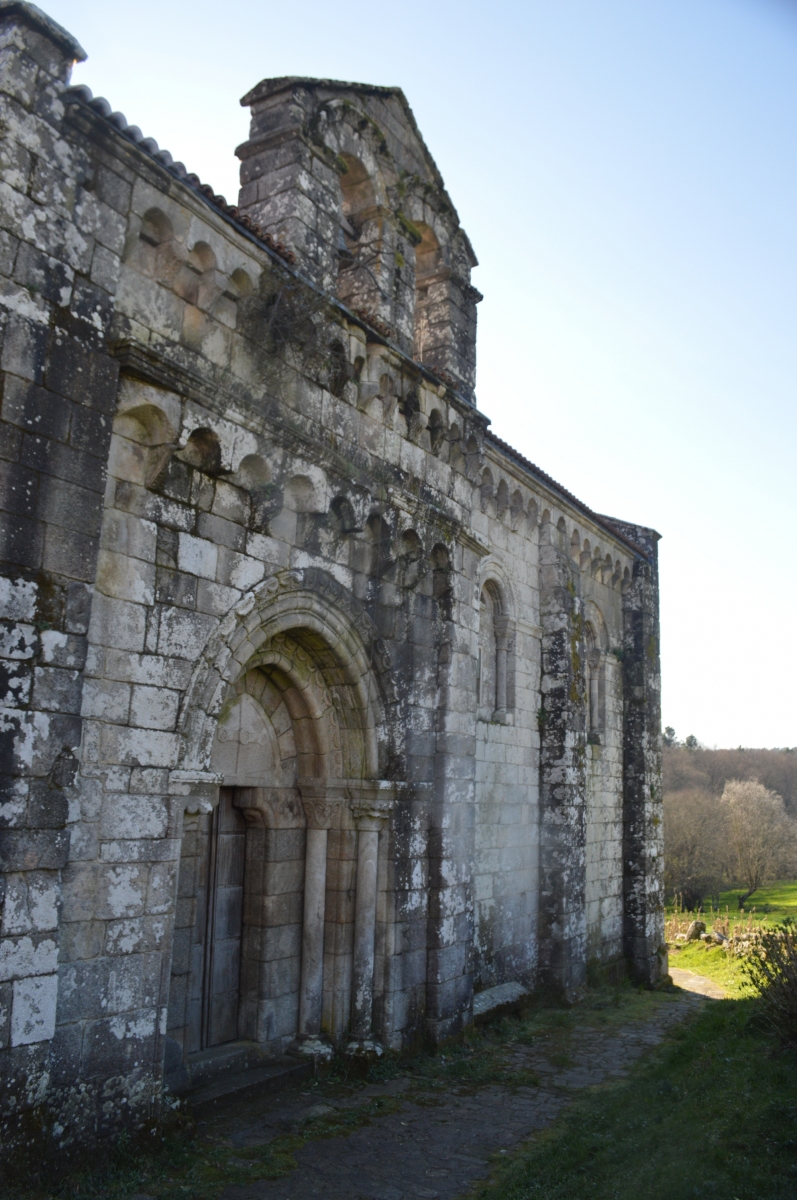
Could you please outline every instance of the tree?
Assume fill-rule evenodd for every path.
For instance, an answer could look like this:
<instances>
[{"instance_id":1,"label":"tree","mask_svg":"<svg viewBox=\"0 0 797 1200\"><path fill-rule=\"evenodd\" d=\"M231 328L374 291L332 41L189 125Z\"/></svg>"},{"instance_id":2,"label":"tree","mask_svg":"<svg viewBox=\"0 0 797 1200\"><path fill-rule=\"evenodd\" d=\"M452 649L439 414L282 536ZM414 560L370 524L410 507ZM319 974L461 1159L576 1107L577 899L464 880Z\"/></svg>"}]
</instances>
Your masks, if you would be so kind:
<instances>
[{"instance_id":1,"label":"tree","mask_svg":"<svg viewBox=\"0 0 797 1200\"><path fill-rule=\"evenodd\" d=\"M733 780L726 782L721 799L727 820L727 838L730 873L737 883L747 889L738 901L740 909L765 882L793 869L797 824L788 815L781 797L755 780Z\"/></svg>"},{"instance_id":2,"label":"tree","mask_svg":"<svg viewBox=\"0 0 797 1200\"><path fill-rule=\"evenodd\" d=\"M695 750L699 748L699 743L697 737L691 734L686 737L684 744L688 750Z\"/></svg>"},{"instance_id":3,"label":"tree","mask_svg":"<svg viewBox=\"0 0 797 1200\"><path fill-rule=\"evenodd\" d=\"M668 726L663 729L663 745L669 748L678 745L675 728Z\"/></svg>"},{"instance_id":4,"label":"tree","mask_svg":"<svg viewBox=\"0 0 797 1200\"><path fill-rule=\"evenodd\" d=\"M712 749L700 748L699 752L689 752L677 738L674 746L663 745L663 788L665 793L689 789L701 789L713 793L719 800L726 782L732 779L756 780L782 797L788 813L797 819L797 753L781 749Z\"/></svg>"},{"instance_id":5,"label":"tree","mask_svg":"<svg viewBox=\"0 0 797 1200\"><path fill-rule=\"evenodd\" d=\"M669 897L679 896L684 907L690 910L700 907L705 896L719 893L723 880L726 827L726 812L715 795L705 789L689 788L664 794L665 889Z\"/></svg>"}]
</instances>

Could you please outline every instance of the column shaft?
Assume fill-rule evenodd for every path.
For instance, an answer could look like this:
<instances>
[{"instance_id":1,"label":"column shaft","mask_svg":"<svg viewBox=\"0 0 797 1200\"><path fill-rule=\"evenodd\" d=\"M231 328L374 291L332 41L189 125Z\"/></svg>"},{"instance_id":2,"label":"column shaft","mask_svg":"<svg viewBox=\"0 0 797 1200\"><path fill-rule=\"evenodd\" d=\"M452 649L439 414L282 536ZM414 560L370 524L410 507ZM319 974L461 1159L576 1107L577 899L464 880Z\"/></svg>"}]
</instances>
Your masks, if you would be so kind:
<instances>
[{"instance_id":1,"label":"column shaft","mask_svg":"<svg viewBox=\"0 0 797 1200\"><path fill-rule=\"evenodd\" d=\"M368 1039L372 1034L373 981L374 973L378 851L379 831L360 829L358 836L358 848L354 943L352 1033L355 1038Z\"/></svg>"},{"instance_id":2,"label":"column shaft","mask_svg":"<svg viewBox=\"0 0 797 1200\"><path fill-rule=\"evenodd\" d=\"M507 650L506 643L499 641L496 650L496 712L501 713L506 712L507 702Z\"/></svg>"},{"instance_id":3,"label":"column shaft","mask_svg":"<svg viewBox=\"0 0 797 1200\"><path fill-rule=\"evenodd\" d=\"M504 615L495 615L494 620L496 659L495 718L501 719L505 718L507 707L507 675L509 632L509 625L508 618Z\"/></svg>"},{"instance_id":4,"label":"column shaft","mask_svg":"<svg viewBox=\"0 0 797 1200\"><path fill-rule=\"evenodd\" d=\"M327 852L327 829L307 828L302 951L302 969L299 1020L299 1036L318 1036L321 1030L323 983L324 931Z\"/></svg>"}]
</instances>

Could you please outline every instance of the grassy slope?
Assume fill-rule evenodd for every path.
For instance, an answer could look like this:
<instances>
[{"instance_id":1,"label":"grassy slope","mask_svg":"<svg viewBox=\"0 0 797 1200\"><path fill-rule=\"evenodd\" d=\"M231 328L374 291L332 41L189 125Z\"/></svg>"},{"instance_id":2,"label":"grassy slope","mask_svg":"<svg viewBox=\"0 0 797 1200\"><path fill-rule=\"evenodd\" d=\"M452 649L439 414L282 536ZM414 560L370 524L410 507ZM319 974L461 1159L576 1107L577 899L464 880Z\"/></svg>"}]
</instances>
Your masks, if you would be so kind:
<instances>
[{"instance_id":1,"label":"grassy slope","mask_svg":"<svg viewBox=\"0 0 797 1200\"><path fill-rule=\"evenodd\" d=\"M755 926L760 924L777 925L786 917L797 918L797 881L778 881L754 895L746 912L739 913L736 899L738 892L722 893L720 910L707 910L702 916L708 928L713 927L715 915L719 915L721 923L725 919L726 909L731 926L741 923ZM724 988L731 997L741 998L750 994L745 986L740 960L727 954L719 947L706 948L703 942L680 944L670 941L670 966L685 969L707 976ZM693 914L681 914L681 924L686 927ZM668 918L673 916L672 910L668 910ZM764 907L769 907L769 913L764 912Z\"/></svg>"},{"instance_id":2,"label":"grassy slope","mask_svg":"<svg viewBox=\"0 0 797 1200\"><path fill-rule=\"evenodd\" d=\"M744 913L738 909L738 897L743 894L743 889L737 889L720 894L720 901L718 909L707 901L703 915L709 925L713 917L725 918L726 914L732 925L752 919L768 924L777 924L788 916L797 919L797 880L776 881L754 893L748 902ZM667 917L672 916L674 910L668 906Z\"/></svg>"},{"instance_id":3,"label":"grassy slope","mask_svg":"<svg viewBox=\"0 0 797 1200\"><path fill-rule=\"evenodd\" d=\"M656 1200L682 1200L686 1197L715 1197L719 1200L793 1200L797 1194L797 1054L780 1051L754 1019L756 1002L749 1000L710 1003L698 1018L678 1030L624 1082L599 1087L580 1097L551 1129L530 1141L511 1161L500 1164L489 1184L477 1192L479 1200Z\"/></svg>"},{"instance_id":4,"label":"grassy slope","mask_svg":"<svg viewBox=\"0 0 797 1200\"><path fill-rule=\"evenodd\" d=\"M685 969L709 978L725 989L726 993L733 998L742 998L750 994L745 984L740 960L730 955L719 947L706 948L704 943L697 942L684 945L679 950L670 945L669 963L670 967Z\"/></svg>"}]
</instances>

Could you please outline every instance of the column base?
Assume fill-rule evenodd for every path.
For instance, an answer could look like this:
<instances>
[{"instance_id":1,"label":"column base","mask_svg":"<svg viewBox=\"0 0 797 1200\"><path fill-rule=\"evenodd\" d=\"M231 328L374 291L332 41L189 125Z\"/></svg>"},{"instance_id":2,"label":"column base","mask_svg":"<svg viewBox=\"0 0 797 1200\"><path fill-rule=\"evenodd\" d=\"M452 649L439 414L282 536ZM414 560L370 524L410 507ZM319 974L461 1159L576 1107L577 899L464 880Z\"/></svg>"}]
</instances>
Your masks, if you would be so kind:
<instances>
[{"instance_id":1,"label":"column base","mask_svg":"<svg viewBox=\"0 0 797 1200\"><path fill-rule=\"evenodd\" d=\"M313 1035L298 1041L294 1047L294 1053L304 1057L311 1058L315 1060L330 1061L334 1055L334 1051L333 1047L319 1036Z\"/></svg>"},{"instance_id":2,"label":"column base","mask_svg":"<svg viewBox=\"0 0 797 1200\"><path fill-rule=\"evenodd\" d=\"M347 1056L362 1058L380 1058L384 1052L382 1045L374 1039L366 1038L368 1039L352 1039L346 1046L344 1052Z\"/></svg>"}]
</instances>

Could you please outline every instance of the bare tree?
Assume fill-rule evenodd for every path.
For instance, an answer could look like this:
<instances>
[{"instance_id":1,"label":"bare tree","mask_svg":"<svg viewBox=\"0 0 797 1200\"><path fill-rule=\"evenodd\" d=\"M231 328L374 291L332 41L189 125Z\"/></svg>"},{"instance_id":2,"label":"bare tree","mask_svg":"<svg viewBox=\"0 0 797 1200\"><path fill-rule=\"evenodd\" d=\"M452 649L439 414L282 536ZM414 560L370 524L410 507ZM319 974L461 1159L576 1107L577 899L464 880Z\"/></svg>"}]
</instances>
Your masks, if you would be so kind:
<instances>
[{"instance_id":1,"label":"bare tree","mask_svg":"<svg viewBox=\"0 0 797 1200\"><path fill-rule=\"evenodd\" d=\"M689 788L664 794L665 890L670 897L679 896L686 909L699 908L705 896L720 893L724 875L724 852L727 825L726 812L716 796L705 789Z\"/></svg>"},{"instance_id":2,"label":"bare tree","mask_svg":"<svg viewBox=\"0 0 797 1200\"><path fill-rule=\"evenodd\" d=\"M763 749L709 749L703 746L690 751L685 748L683 741L675 736L675 730L665 731L663 745L664 793L697 788L711 792L719 799L726 781L743 779L756 780L782 797L789 815L797 818L797 748Z\"/></svg>"},{"instance_id":3,"label":"bare tree","mask_svg":"<svg viewBox=\"0 0 797 1200\"><path fill-rule=\"evenodd\" d=\"M747 890L739 898L739 907L743 908L745 903L764 883L793 868L796 824L788 815L781 797L755 780L734 780L726 781L721 800L727 817L727 840L730 874Z\"/></svg>"}]
</instances>

